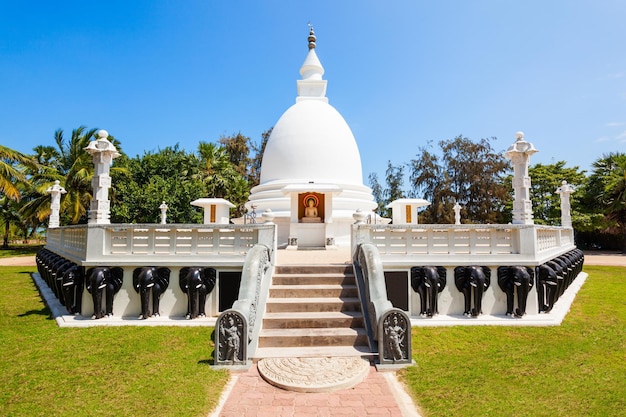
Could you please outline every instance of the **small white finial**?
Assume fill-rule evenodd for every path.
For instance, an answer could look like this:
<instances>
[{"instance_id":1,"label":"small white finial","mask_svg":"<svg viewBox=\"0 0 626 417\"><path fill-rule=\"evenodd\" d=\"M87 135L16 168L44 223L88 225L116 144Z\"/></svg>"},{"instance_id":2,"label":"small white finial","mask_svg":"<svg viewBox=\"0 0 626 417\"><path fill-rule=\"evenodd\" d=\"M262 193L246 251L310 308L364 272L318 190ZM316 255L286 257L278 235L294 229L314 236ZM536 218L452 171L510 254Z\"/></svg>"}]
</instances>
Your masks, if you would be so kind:
<instances>
[{"instance_id":1,"label":"small white finial","mask_svg":"<svg viewBox=\"0 0 626 417\"><path fill-rule=\"evenodd\" d=\"M515 137L517 141L525 139L524 138L524 132L520 131L519 131L515 133Z\"/></svg>"},{"instance_id":2,"label":"small white finial","mask_svg":"<svg viewBox=\"0 0 626 417\"><path fill-rule=\"evenodd\" d=\"M105 130L99 130L97 134L100 139L107 139L109 135L109 133Z\"/></svg>"}]
</instances>

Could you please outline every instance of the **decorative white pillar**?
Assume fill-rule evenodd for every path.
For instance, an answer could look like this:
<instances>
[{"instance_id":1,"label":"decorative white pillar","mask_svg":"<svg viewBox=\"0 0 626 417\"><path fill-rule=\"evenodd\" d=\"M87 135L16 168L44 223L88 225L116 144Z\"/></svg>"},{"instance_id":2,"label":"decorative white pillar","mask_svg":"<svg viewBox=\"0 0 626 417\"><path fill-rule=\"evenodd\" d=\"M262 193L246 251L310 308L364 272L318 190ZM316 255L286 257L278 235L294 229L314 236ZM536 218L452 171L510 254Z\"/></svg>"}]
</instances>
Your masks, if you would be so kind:
<instances>
[{"instance_id":1,"label":"decorative white pillar","mask_svg":"<svg viewBox=\"0 0 626 417\"><path fill-rule=\"evenodd\" d=\"M462 206L457 202L456 202L453 208L455 213L455 225L460 225L461 223L461 219L460 212L462 208Z\"/></svg>"},{"instance_id":2,"label":"decorative white pillar","mask_svg":"<svg viewBox=\"0 0 626 417\"><path fill-rule=\"evenodd\" d=\"M161 212L161 224L166 224L166 220L167 218L166 214L168 207L164 200L159 207L159 208Z\"/></svg>"},{"instance_id":3,"label":"decorative white pillar","mask_svg":"<svg viewBox=\"0 0 626 417\"><path fill-rule=\"evenodd\" d=\"M509 147L504 156L512 161L514 170L513 182L514 194L512 224L534 224L532 208L532 203L530 197L530 192L531 180L528 174L529 163L529 159L531 155L537 152L532 143L525 141L523 132L516 132L516 142Z\"/></svg>"},{"instance_id":4,"label":"decorative white pillar","mask_svg":"<svg viewBox=\"0 0 626 417\"><path fill-rule=\"evenodd\" d=\"M108 196L108 192L111 185L110 167L114 158L120 156L115 147L112 143L108 141L109 132L101 130L97 133L98 139L90 142L88 146L84 149L92 156L94 165L94 173L92 181L93 195L90 207L88 224L110 224L110 202Z\"/></svg>"},{"instance_id":5,"label":"decorative white pillar","mask_svg":"<svg viewBox=\"0 0 626 417\"><path fill-rule=\"evenodd\" d=\"M570 201L570 195L575 191L573 187L567 183L564 179L561 186L557 188L556 193L560 195L561 205L561 223L562 227L572 228L571 210Z\"/></svg>"},{"instance_id":6,"label":"decorative white pillar","mask_svg":"<svg viewBox=\"0 0 626 417\"><path fill-rule=\"evenodd\" d=\"M51 212L49 222L49 228L55 228L60 226L60 206L61 194L65 194L66 190L61 186L59 180L55 180L54 185L49 187L46 191L46 193L51 194Z\"/></svg>"}]
</instances>

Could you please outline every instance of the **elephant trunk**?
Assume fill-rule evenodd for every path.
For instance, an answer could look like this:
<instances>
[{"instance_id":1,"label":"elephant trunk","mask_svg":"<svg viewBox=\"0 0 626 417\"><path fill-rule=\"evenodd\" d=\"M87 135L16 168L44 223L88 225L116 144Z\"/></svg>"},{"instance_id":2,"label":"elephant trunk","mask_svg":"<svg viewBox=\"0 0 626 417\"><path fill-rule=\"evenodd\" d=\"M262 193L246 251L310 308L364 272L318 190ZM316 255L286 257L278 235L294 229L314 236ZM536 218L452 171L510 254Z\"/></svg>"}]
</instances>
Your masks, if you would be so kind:
<instances>
[{"instance_id":1,"label":"elephant trunk","mask_svg":"<svg viewBox=\"0 0 626 417\"><path fill-rule=\"evenodd\" d=\"M526 314L526 310L527 298L529 291L529 283L526 281L520 283L516 283L517 289L518 308L515 312L516 317L521 317Z\"/></svg>"},{"instance_id":2,"label":"elephant trunk","mask_svg":"<svg viewBox=\"0 0 626 417\"><path fill-rule=\"evenodd\" d=\"M482 313L482 300L484 289L484 281L480 280L476 283L473 283L474 287L474 309L472 309L471 316L476 317Z\"/></svg>"},{"instance_id":3,"label":"elephant trunk","mask_svg":"<svg viewBox=\"0 0 626 417\"><path fill-rule=\"evenodd\" d=\"M94 311L92 317L92 319L99 319L105 316L102 310L102 290L98 288L93 288L92 291L93 307Z\"/></svg>"},{"instance_id":4,"label":"elephant trunk","mask_svg":"<svg viewBox=\"0 0 626 417\"><path fill-rule=\"evenodd\" d=\"M142 287L141 290L140 294L141 300L141 314L139 318L142 319L147 319L151 314L149 310L150 288Z\"/></svg>"}]
</instances>

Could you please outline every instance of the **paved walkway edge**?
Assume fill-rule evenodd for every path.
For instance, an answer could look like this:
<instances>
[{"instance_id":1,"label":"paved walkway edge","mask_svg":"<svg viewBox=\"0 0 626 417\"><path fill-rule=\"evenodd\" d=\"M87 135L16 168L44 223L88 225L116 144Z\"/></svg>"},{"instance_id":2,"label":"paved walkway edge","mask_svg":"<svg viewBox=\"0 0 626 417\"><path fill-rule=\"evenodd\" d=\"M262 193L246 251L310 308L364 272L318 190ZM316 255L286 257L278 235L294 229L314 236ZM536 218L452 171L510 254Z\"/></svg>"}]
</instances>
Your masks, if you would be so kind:
<instances>
[{"instance_id":1,"label":"paved walkway edge","mask_svg":"<svg viewBox=\"0 0 626 417\"><path fill-rule=\"evenodd\" d=\"M218 403L217 407L207 416L209 417L219 417L220 414L224 406L238 379L238 376L230 373L230 377L221 394Z\"/></svg>"},{"instance_id":2,"label":"paved walkway edge","mask_svg":"<svg viewBox=\"0 0 626 417\"><path fill-rule=\"evenodd\" d=\"M383 372L383 375L402 413L403 417L420 417L419 408L415 403L412 398L407 392L405 385L399 381L395 372Z\"/></svg>"}]
</instances>

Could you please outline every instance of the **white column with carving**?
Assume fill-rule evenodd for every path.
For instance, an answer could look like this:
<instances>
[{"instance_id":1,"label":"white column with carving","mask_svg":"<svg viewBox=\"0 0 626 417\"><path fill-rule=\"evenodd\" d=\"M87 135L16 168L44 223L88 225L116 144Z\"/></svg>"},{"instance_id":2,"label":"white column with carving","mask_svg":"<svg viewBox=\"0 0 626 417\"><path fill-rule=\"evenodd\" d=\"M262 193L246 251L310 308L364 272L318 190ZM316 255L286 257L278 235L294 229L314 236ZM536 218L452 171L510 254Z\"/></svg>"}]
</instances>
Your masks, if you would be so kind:
<instances>
[{"instance_id":1,"label":"white column with carving","mask_svg":"<svg viewBox=\"0 0 626 417\"><path fill-rule=\"evenodd\" d=\"M90 142L88 146L84 149L92 156L94 165L94 173L92 181L93 195L90 206L88 224L110 224L110 202L108 196L108 191L111 186L110 167L114 158L120 156L115 147L108 139L109 134L106 130L101 130L97 133L98 139Z\"/></svg>"},{"instance_id":2,"label":"white column with carving","mask_svg":"<svg viewBox=\"0 0 626 417\"><path fill-rule=\"evenodd\" d=\"M509 147L504 156L512 161L514 170L513 182L514 196L512 219L512 224L525 224L529 225L534 224L532 208L532 203L530 197L531 180L528 173L529 163L530 156L537 152L532 143L525 141L523 132L516 132L516 142Z\"/></svg>"},{"instance_id":3,"label":"white column with carving","mask_svg":"<svg viewBox=\"0 0 626 417\"><path fill-rule=\"evenodd\" d=\"M575 191L573 187L567 183L564 179L561 186L557 188L556 193L560 195L561 207L561 223L562 227L572 228L571 210L570 201L570 195Z\"/></svg>"},{"instance_id":4,"label":"white column with carving","mask_svg":"<svg viewBox=\"0 0 626 417\"><path fill-rule=\"evenodd\" d=\"M51 195L51 212L49 220L49 228L56 228L60 226L60 206L61 194L65 194L66 190L61 186L59 180L55 180L54 185L49 187L45 192Z\"/></svg>"}]
</instances>

